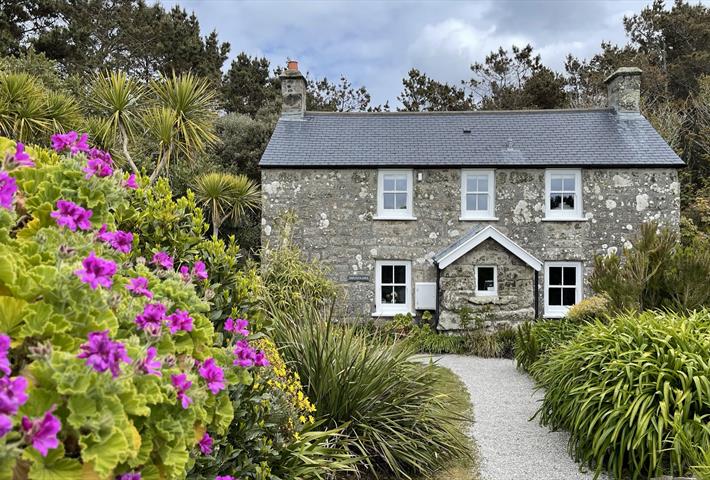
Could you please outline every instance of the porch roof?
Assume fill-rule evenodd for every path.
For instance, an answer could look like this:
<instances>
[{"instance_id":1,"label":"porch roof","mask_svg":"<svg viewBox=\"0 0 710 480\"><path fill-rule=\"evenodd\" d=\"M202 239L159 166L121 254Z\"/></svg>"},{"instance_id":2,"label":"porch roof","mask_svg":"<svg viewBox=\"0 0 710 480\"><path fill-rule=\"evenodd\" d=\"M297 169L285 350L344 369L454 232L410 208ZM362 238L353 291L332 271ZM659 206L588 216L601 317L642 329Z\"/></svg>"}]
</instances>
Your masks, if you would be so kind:
<instances>
[{"instance_id":1,"label":"porch roof","mask_svg":"<svg viewBox=\"0 0 710 480\"><path fill-rule=\"evenodd\" d=\"M449 246L435 255L433 259L440 269L444 269L461 257L488 239L494 240L536 271L541 271L542 267L542 262L494 227L490 225L479 231L473 229Z\"/></svg>"}]
</instances>

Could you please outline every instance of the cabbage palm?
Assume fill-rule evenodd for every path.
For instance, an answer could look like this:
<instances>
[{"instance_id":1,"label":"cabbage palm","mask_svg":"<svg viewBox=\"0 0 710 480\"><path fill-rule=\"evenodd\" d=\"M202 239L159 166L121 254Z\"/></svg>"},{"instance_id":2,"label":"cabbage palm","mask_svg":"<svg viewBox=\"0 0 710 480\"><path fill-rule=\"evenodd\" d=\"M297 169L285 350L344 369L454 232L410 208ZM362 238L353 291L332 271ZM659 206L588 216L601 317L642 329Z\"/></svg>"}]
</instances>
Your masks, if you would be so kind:
<instances>
[{"instance_id":1,"label":"cabbage palm","mask_svg":"<svg viewBox=\"0 0 710 480\"><path fill-rule=\"evenodd\" d=\"M191 159L195 154L203 152L217 141L217 137L214 131L214 124L216 117L216 98L214 90L207 80L199 78L189 73L177 76L164 77L159 80L155 80L150 83L150 90L161 110L158 116L156 110L143 117L146 123L151 123L150 130L163 133L169 119L171 120L172 134L169 142L164 134L157 138L161 145L159 159L151 177L151 183L155 181L163 169L171 161L171 156L179 152Z\"/></svg>"},{"instance_id":2,"label":"cabbage palm","mask_svg":"<svg viewBox=\"0 0 710 480\"><path fill-rule=\"evenodd\" d=\"M90 124L95 127L101 142L105 145L120 141L122 153L134 172L138 172L138 168L132 159L128 146L140 124L139 109L146 89L133 79L129 78L125 72L115 71L97 75L92 84L91 88L90 105L103 121L95 121Z\"/></svg>"},{"instance_id":3,"label":"cabbage palm","mask_svg":"<svg viewBox=\"0 0 710 480\"><path fill-rule=\"evenodd\" d=\"M68 129L78 124L81 115L79 107L73 99L63 94L50 92L39 82L29 75L24 73L5 73L0 76L0 133L24 142L47 136L51 133Z\"/></svg>"},{"instance_id":4,"label":"cabbage palm","mask_svg":"<svg viewBox=\"0 0 710 480\"><path fill-rule=\"evenodd\" d=\"M260 195L258 185L246 176L215 172L201 175L197 179L194 185L195 194L198 202L205 209L213 227L213 234L216 238L219 233L219 228L226 220L237 221L249 210L254 210L259 205Z\"/></svg>"}]
</instances>

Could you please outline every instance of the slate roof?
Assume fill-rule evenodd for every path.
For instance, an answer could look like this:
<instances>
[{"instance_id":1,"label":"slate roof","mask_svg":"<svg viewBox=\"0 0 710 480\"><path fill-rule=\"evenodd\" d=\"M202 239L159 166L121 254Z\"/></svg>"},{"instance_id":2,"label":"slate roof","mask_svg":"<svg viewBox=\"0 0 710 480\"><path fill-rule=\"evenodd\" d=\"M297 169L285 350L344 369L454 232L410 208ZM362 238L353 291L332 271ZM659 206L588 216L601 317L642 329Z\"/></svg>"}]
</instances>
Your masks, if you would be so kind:
<instances>
[{"instance_id":1,"label":"slate roof","mask_svg":"<svg viewBox=\"0 0 710 480\"><path fill-rule=\"evenodd\" d=\"M665 166L680 167L684 164L644 117L638 114L618 114L611 109L413 113L340 113L306 112L303 118L280 118L260 163L261 167L364 167L515 166Z\"/></svg>"}]
</instances>

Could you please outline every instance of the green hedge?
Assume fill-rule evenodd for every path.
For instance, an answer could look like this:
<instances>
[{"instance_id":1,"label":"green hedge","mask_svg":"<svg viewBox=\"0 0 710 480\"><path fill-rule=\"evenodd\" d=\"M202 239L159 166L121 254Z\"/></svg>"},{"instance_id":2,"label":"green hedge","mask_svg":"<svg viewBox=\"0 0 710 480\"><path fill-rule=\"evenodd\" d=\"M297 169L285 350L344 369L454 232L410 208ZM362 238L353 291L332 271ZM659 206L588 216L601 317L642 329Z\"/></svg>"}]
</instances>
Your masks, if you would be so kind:
<instances>
[{"instance_id":1,"label":"green hedge","mask_svg":"<svg viewBox=\"0 0 710 480\"><path fill-rule=\"evenodd\" d=\"M571 433L570 450L576 459L595 468L598 474L605 470L619 478L648 478L662 474L685 474L693 469L692 453L710 450L710 312L703 311L686 316L672 313L651 313L622 315L606 323L598 322L582 327L574 337L552 349L531 366L531 372L545 390L543 403L538 413L541 423L554 429L565 429Z\"/></svg>"}]
</instances>

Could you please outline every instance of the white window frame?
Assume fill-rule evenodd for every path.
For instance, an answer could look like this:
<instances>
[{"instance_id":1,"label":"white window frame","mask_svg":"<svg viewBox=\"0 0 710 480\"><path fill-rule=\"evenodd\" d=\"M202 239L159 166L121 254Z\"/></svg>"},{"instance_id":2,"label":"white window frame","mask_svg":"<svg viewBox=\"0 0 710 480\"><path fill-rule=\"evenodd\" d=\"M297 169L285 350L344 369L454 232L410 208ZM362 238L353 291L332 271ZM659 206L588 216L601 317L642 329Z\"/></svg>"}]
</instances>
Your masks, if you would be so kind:
<instances>
[{"instance_id":1,"label":"white window frame","mask_svg":"<svg viewBox=\"0 0 710 480\"><path fill-rule=\"evenodd\" d=\"M461 209L460 220L498 220L495 216L495 203L496 199L495 192L495 170L471 169L465 169L461 171ZM488 189L486 193L488 194L488 210L467 210L467 194L469 193L467 189L467 180L469 176L486 176L488 179Z\"/></svg>"},{"instance_id":2,"label":"white window frame","mask_svg":"<svg viewBox=\"0 0 710 480\"><path fill-rule=\"evenodd\" d=\"M580 302L583 298L583 292L584 288L583 281L583 266L582 262L574 261L553 261L545 263L544 286L544 316L547 318L561 318L566 315L570 307L557 305L553 306L549 305L549 287L558 287L558 285L549 285L550 276L549 271L551 267L576 267L575 292L575 304Z\"/></svg>"},{"instance_id":3,"label":"white window frame","mask_svg":"<svg viewBox=\"0 0 710 480\"><path fill-rule=\"evenodd\" d=\"M562 221L584 221L583 212L582 189L582 169L549 169L545 171L545 220ZM574 176L575 180L575 208L571 210L553 210L550 208L551 182L554 175Z\"/></svg>"},{"instance_id":4,"label":"white window frame","mask_svg":"<svg viewBox=\"0 0 710 480\"><path fill-rule=\"evenodd\" d=\"M413 170L409 169L389 169L387 170L378 170L378 174L377 215L374 219L387 220L415 220L413 213L413 195L414 189L413 174ZM386 175L406 175L407 181L407 208L402 210L384 209L384 179Z\"/></svg>"},{"instance_id":5,"label":"white window frame","mask_svg":"<svg viewBox=\"0 0 710 480\"><path fill-rule=\"evenodd\" d=\"M412 298L411 261L387 260L378 260L376 263L376 279L375 286L376 310L373 316L393 316L399 314L411 313ZM382 284L382 266L405 266L405 295L406 293L405 303L401 304L397 304L383 303L381 290Z\"/></svg>"},{"instance_id":6,"label":"white window frame","mask_svg":"<svg viewBox=\"0 0 710 480\"><path fill-rule=\"evenodd\" d=\"M497 266L493 265L477 265L475 268L475 296L498 296L498 275ZM494 290L478 290L479 268L492 268L493 272Z\"/></svg>"}]
</instances>

